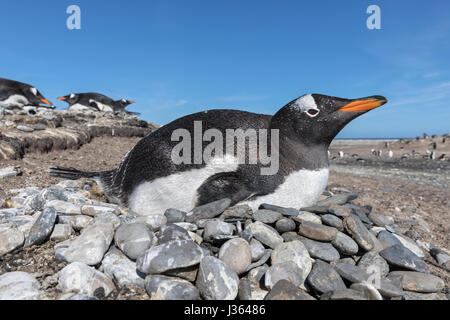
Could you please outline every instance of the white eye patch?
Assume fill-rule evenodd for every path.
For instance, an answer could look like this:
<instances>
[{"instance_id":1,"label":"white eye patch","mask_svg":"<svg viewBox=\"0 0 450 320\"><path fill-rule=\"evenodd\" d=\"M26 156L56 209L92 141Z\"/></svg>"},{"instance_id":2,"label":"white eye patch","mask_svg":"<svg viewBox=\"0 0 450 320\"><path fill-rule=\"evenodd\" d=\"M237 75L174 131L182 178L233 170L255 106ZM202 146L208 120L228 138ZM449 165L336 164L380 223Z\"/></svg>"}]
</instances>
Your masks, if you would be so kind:
<instances>
[{"instance_id":1,"label":"white eye patch","mask_svg":"<svg viewBox=\"0 0 450 320\"><path fill-rule=\"evenodd\" d=\"M297 109L302 112L305 112L308 116L313 117L317 116L318 115L320 111L317 106L314 99L311 94L308 94L301 97L294 102L293 106Z\"/></svg>"},{"instance_id":2,"label":"white eye patch","mask_svg":"<svg viewBox=\"0 0 450 320\"><path fill-rule=\"evenodd\" d=\"M70 97L70 99L73 99L75 96L75 94L71 94Z\"/></svg>"},{"instance_id":3,"label":"white eye patch","mask_svg":"<svg viewBox=\"0 0 450 320\"><path fill-rule=\"evenodd\" d=\"M128 102L124 99L122 99L122 102L124 103Z\"/></svg>"},{"instance_id":4,"label":"white eye patch","mask_svg":"<svg viewBox=\"0 0 450 320\"><path fill-rule=\"evenodd\" d=\"M31 91L36 97L38 92L37 89L33 87L29 89L31 90L29 91Z\"/></svg>"}]
</instances>

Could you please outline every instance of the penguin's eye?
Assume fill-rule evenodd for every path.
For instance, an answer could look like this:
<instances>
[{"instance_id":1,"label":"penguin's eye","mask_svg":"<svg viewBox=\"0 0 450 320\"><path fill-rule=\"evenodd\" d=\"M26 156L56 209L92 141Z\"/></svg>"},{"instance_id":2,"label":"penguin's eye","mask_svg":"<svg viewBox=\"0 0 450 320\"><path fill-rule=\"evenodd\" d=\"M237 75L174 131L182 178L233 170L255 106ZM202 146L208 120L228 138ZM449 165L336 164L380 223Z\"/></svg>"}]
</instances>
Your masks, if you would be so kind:
<instances>
[{"instance_id":1,"label":"penguin's eye","mask_svg":"<svg viewBox=\"0 0 450 320\"><path fill-rule=\"evenodd\" d=\"M320 110L314 109L309 109L306 111L307 113L310 117L314 117L318 115L319 111Z\"/></svg>"}]
</instances>

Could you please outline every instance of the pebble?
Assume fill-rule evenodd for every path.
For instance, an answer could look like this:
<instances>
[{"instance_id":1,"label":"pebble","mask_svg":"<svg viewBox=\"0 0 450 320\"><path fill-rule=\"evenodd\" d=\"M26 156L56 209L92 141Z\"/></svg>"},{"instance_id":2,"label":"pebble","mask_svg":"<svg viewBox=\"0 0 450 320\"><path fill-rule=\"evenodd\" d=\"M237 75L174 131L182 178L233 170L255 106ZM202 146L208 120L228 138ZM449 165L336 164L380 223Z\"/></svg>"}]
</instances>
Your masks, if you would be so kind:
<instances>
[{"instance_id":1,"label":"pebble","mask_svg":"<svg viewBox=\"0 0 450 320\"><path fill-rule=\"evenodd\" d=\"M185 222L186 215L187 213L183 211L171 208L170 208L165 211L164 216L166 217L167 221L167 223L184 222Z\"/></svg>"},{"instance_id":2,"label":"pebble","mask_svg":"<svg viewBox=\"0 0 450 320\"><path fill-rule=\"evenodd\" d=\"M362 249L369 251L374 248L374 244L368 230L367 229L358 217L354 215L349 215L351 216L346 217L343 222L345 230L349 233Z\"/></svg>"},{"instance_id":3,"label":"pebble","mask_svg":"<svg viewBox=\"0 0 450 320\"><path fill-rule=\"evenodd\" d=\"M15 166L8 166L10 167L1 168L0 171L0 179L11 177L14 177L20 174L21 172L19 167Z\"/></svg>"},{"instance_id":4,"label":"pebble","mask_svg":"<svg viewBox=\"0 0 450 320\"><path fill-rule=\"evenodd\" d=\"M283 218L279 220L278 220L275 225L275 229L280 233L288 232L293 231L295 230L296 226L295 222L291 219L287 218Z\"/></svg>"},{"instance_id":5,"label":"pebble","mask_svg":"<svg viewBox=\"0 0 450 320\"><path fill-rule=\"evenodd\" d=\"M367 272L372 273L373 270L378 270L381 275L382 276L386 276L389 272L389 266L385 259L382 258L378 253L371 251L369 251L364 254L359 260L357 265L362 268L366 270Z\"/></svg>"},{"instance_id":6,"label":"pebble","mask_svg":"<svg viewBox=\"0 0 450 320\"><path fill-rule=\"evenodd\" d=\"M115 215L115 214L103 212L95 216L89 224L89 225L102 224L110 224L113 226L114 230L118 228L121 224L121 222L120 218Z\"/></svg>"},{"instance_id":7,"label":"pebble","mask_svg":"<svg viewBox=\"0 0 450 320\"><path fill-rule=\"evenodd\" d=\"M57 212L58 214L65 215L81 215L81 210L80 206L78 206L72 203L66 201L58 200L51 200L46 202L46 206L54 208Z\"/></svg>"},{"instance_id":8,"label":"pebble","mask_svg":"<svg viewBox=\"0 0 450 320\"><path fill-rule=\"evenodd\" d=\"M388 275L398 275L402 277L401 283L404 290L422 293L430 293L439 292L443 290L445 286L444 281L436 276L429 274L411 271L393 271Z\"/></svg>"},{"instance_id":9,"label":"pebble","mask_svg":"<svg viewBox=\"0 0 450 320\"><path fill-rule=\"evenodd\" d=\"M390 264L394 266L402 267L409 270L426 273L429 273L429 270L425 262L408 249L402 245L395 245L382 250L379 254Z\"/></svg>"},{"instance_id":10,"label":"pebble","mask_svg":"<svg viewBox=\"0 0 450 320\"><path fill-rule=\"evenodd\" d=\"M321 214L325 214L329 212L329 208L326 206L311 206L309 207L304 207L300 209L300 211L304 211L312 213Z\"/></svg>"},{"instance_id":11,"label":"pebble","mask_svg":"<svg viewBox=\"0 0 450 320\"><path fill-rule=\"evenodd\" d=\"M343 194L338 194L317 202L317 206L329 206L334 204L341 205L342 205L348 202L357 198L359 194L355 193L341 193Z\"/></svg>"},{"instance_id":12,"label":"pebble","mask_svg":"<svg viewBox=\"0 0 450 320\"><path fill-rule=\"evenodd\" d=\"M347 206L337 205L330 205L328 209L328 212L342 218L348 217L353 212L352 209Z\"/></svg>"},{"instance_id":13,"label":"pebble","mask_svg":"<svg viewBox=\"0 0 450 320\"><path fill-rule=\"evenodd\" d=\"M346 289L345 283L340 276L335 270L334 268L327 263L321 260L316 260L312 269L307 279L307 283L315 290L320 294L328 292L342 289Z\"/></svg>"},{"instance_id":14,"label":"pebble","mask_svg":"<svg viewBox=\"0 0 450 320\"><path fill-rule=\"evenodd\" d=\"M219 259L226 263L235 273L239 275L245 272L252 261L251 251L250 246L248 242L241 238L236 238L226 241L221 247L218 255Z\"/></svg>"},{"instance_id":15,"label":"pebble","mask_svg":"<svg viewBox=\"0 0 450 320\"><path fill-rule=\"evenodd\" d=\"M231 236L235 230L235 226L229 223L217 220L212 220L207 222L204 228L204 230L203 237L205 241L212 241L214 237L222 235L229 236Z\"/></svg>"},{"instance_id":16,"label":"pebble","mask_svg":"<svg viewBox=\"0 0 450 320\"><path fill-rule=\"evenodd\" d=\"M145 284L144 275L141 276L136 269L136 263L131 260L124 254L121 251L114 247L112 247L105 255L102 261L101 268L105 275L112 279L117 286L122 288L128 286L138 286L144 288Z\"/></svg>"},{"instance_id":17,"label":"pebble","mask_svg":"<svg viewBox=\"0 0 450 320\"><path fill-rule=\"evenodd\" d=\"M278 212L284 216L297 216L299 212L297 209L293 208L287 208L274 205L272 205L264 203L259 206L259 209L265 209L274 211Z\"/></svg>"},{"instance_id":18,"label":"pebble","mask_svg":"<svg viewBox=\"0 0 450 320\"><path fill-rule=\"evenodd\" d=\"M241 300L252 300L252 286L251 281L245 278L241 278L239 281L238 290L238 299Z\"/></svg>"},{"instance_id":19,"label":"pebble","mask_svg":"<svg viewBox=\"0 0 450 320\"><path fill-rule=\"evenodd\" d=\"M328 262L335 261L340 259L340 255L338 251L329 243L327 243L316 241L302 237L300 241L304 244L308 251L310 256L314 258L320 259Z\"/></svg>"},{"instance_id":20,"label":"pebble","mask_svg":"<svg viewBox=\"0 0 450 320\"><path fill-rule=\"evenodd\" d=\"M359 249L358 245L352 238L341 232L338 232L338 233L335 239L331 242L334 247L342 254L351 256L352 255L356 255Z\"/></svg>"},{"instance_id":21,"label":"pebble","mask_svg":"<svg viewBox=\"0 0 450 320\"><path fill-rule=\"evenodd\" d=\"M169 223L161 227L158 236L158 243L161 244L169 242L175 240L191 240L191 238L188 232L188 231L181 227L172 223Z\"/></svg>"},{"instance_id":22,"label":"pebble","mask_svg":"<svg viewBox=\"0 0 450 320\"><path fill-rule=\"evenodd\" d=\"M400 243L411 251L418 256L418 257L423 259L425 257L424 253L420 247L415 243L415 241L405 236L394 234L392 235L397 238L400 242Z\"/></svg>"},{"instance_id":23,"label":"pebble","mask_svg":"<svg viewBox=\"0 0 450 320\"><path fill-rule=\"evenodd\" d=\"M383 298L379 291L371 284L367 283L354 283L350 286L350 290L351 289L362 292L369 300L383 300Z\"/></svg>"},{"instance_id":24,"label":"pebble","mask_svg":"<svg viewBox=\"0 0 450 320\"><path fill-rule=\"evenodd\" d=\"M310 239L321 241L332 241L336 238L338 231L336 228L326 226L306 221L301 223L299 230L299 234L306 237Z\"/></svg>"},{"instance_id":25,"label":"pebble","mask_svg":"<svg viewBox=\"0 0 450 320\"><path fill-rule=\"evenodd\" d=\"M321 220L323 224L333 227L339 230L339 231L343 231L344 229L342 220L336 216L331 214L325 214L321 216Z\"/></svg>"},{"instance_id":26,"label":"pebble","mask_svg":"<svg viewBox=\"0 0 450 320\"><path fill-rule=\"evenodd\" d=\"M187 231L190 232L194 232L198 230L198 226L194 224L185 222L177 222L173 224L181 227Z\"/></svg>"},{"instance_id":27,"label":"pebble","mask_svg":"<svg viewBox=\"0 0 450 320\"><path fill-rule=\"evenodd\" d=\"M19 125L15 128L17 129L24 132L33 132L34 130L34 129L28 126L23 125Z\"/></svg>"},{"instance_id":28,"label":"pebble","mask_svg":"<svg viewBox=\"0 0 450 320\"><path fill-rule=\"evenodd\" d=\"M281 279L272 288L271 290L265 298L265 300L316 300L316 299L300 288L291 282L285 279Z\"/></svg>"},{"instance_id":29,"label":"pebble","mask_svg":"<svg viewBox=\"0 0 450 320\"><path fill-rule=\"evenodd\" d=\"M80 262L73 262L62 269L59 273L59 279L57 289L65 293L70 292L89 295L89 296L102 297L108 296L115 288L113 281L111 279L101 272L92 267Z\"/></svg>"},{"instance_id":30,"label":"pebble","mask_svg":"<svg viewBox=\"0 0 450 320\"><path fill-rule=\"evenodd\" d=\"M135 222L138 223L145 224L148 228L154 232L157 232L163 226L167 223L167 219L165 216L159 215L149 215L147 216L137 216Z\"/></svg>"},{"instance_id":31,"label":"pebble","mask_svg":"<svg viewBox=\"0 0 450 320\"><path fill-rule=\"evenodd\" d=\"M71 216L58 215L57 219L57 223L60 224L67 224L71 226L75 231L79 231L83 229L89 225L93 219L92 217L87 216L83 215Z\"/></svg>"},{"instance_id":32,"label":"pebble","mask_svg":"<svg viewBox=\"0 0 450 320\"><path fill-rule=\"evenodd\" d=\"M366 295L362 292L357 290L344 288L346 289L340 289L330 292L324 294L320 299L323 300L368 300Z\"/></svg>"},{"instance_id":33,"label":"pebble","mask_svg":"<svg viewBox=\"0 0 450 320\"><path fill-rule=\"evenodd\" d=\"M55 209L51 207L46 207L42 212L37 219L31 228L25 240L24 247L26 247L34 245L38 245L44 243L50 235L53 229L56 220L57 214Z\"/></svg>"},{"instance_id":34,"label":"pebble","mask_svg":"<svg viewBox=\"0 0 450 320\"><path fill-rule=\"evenodd\" d=\"M150 248L145 253L138 257L136 264L139 271L145 274L156 274L175 269L190 267L198 264L205 254L201 247L191 240L173 240Z\"/></svg>"},{"instance_id":35,"label":"pebble","mask_svg":"<svg viewBox=\"0 0 450 320\"><path fill-rule=\"evenodd\" d=\"M27 273L18 271L13 272L8 272L0 275L0 300L37 300L41 298L40 285L38 281L34 277Z\"/></svg>"},{"instance_id":36,"label":"pebble","mask_svg":"<svg viewBox=\"0 0 450 320\"><path fill-rule=\"evenodd\" d=\"M431 293L427 294L412 292L405 291L403 294L402 298L405 300L448 300L446 296L444 294L436 293Z\"/></svg>"},{"instance_id":37,"label":"pebble","mask_svg":"<svg viewBox=\"0 0 450 320\"><path fill-rule=\"evenodd\" d=\"M249 265L249 266L246 271L248 271L265 264L269 259L271 257L272 249L266 249L263 256L257 261Z\"/></svg>"},{"instance_id":38,"label":"pebble","mask_svg":"<svg viewBox=\"0 0 450 320\"><path fill-rule=\"evenodd\" d=\"M259 283L264 276L268 269L269 268L268 265L264 264L263 265L256 267L250 270L247 275L247 278L251 281L255 283Z\"/></svg>"},{"instance_id":39,"label":"pebble","mask_svg":"<svg viewBox=\"0 0 450 320\"><path fill-rule=\"evenodd\" d=\"M197 220L202 219L211 219L219 215L225 211L231 204L231 200L227 198L219 200L197 207L188 213L187 212L185 221L191 223Z\"/></svg>"},{"instance_id":40,"label":"pebble","mask_svg":"<svg viewBox=\"0 0 450 320\"><path fill-rule=\"evenodd\" d=\"M301 238L301 236L297 234L299 233L293 232L285 232L280 236L283 238L284 242L288 242L296 240L300 240Z\"/></svg>"},{"instance_id":41,"label":"pebble","mask_svg":"<svg viewBox=\"0 0 450 320\"><path fill-rule=\"evenodd\" d=\"M148 275L145 280L145 288L151 300L200 300L199 290L189 282L185 280L177 278L160 275Z\"/></svg>"},{"instance_id":42,"label":"pebble","mask_svg":"<svg viewBox=\"0 0 450 320\"><path fill-rule=\"evenodd\" d=\"M387 247L395 245L402 245L402 244L399 239L396 238L391 232L387 231L380 231L377 236L377 238L383 245Z\"/></svg>"},{"instance_id":43,"label":"pebble","mask_svg":"<svg viewBox=\"0 0 450 320\"><path fill-rule=\"evenodd\" d=\"M4 229L2 229L2 225L0 225L0 257L5 254L10 252L20 247L24 244L25 238L23 233L19 229L12 225L8 226L9 225L3 225Z\"/></svg>"},{"instance_id":44,"label":"pebble","mask_svg":"<svg viewBox=\"0 0 450 320\"><path fill-rule=\"evenodd\" d=\"M264 283L266 288L270 289L279 281L283 279L287 280L293 283L296 287L303 285L307 275L304 275L302 269L299 268L297 264L292 261L285 261L287 262L278 263L271 266L266 272L265 277Z\"/></svg>"},{"instance_id":45,"label":"pebble","mask_svg":"<svg viewBox=\"0 0 450 320\"><path fill-rule=\"evenodd\" d=\"M266 224L272 224L282 218L282 214L276 211L269 210L265 209L258 209L253 215L253 219L257 221L259 221Z\"/></svg>"},{"instance_id":46,"label":"pebble","mask_svg":"<svg viewBox=\"0 0 450 320\"><path fill-rule=\"evenodd\" d=\"M13 225L14 226L26 236L28 235L28 234L35 222L35 217L27 215L22 215L24 216L13 216L6 218L6 222Z\"/></svg>"},{"instance_id":47,"label":"pebble","mask_svg":"<svg viewBox=\"0 0 450 320\"><path fill-rule=\"evenodd\" d=\"M80 210L81 210L81 213L93 217L101 213L111 213L115 215L119 215L119 211L117 207L110 207L94 205L83 205Z\"/></svg>"},{"instance_id":48,"label":"pebble","mask_svg":"<svg viewBox=\"0 0 450 320\"><path fill-rule=\"evenodd\" d=\"M292 219L300 224L304 222L309 222L318 224L322 224L322 221L320 217L316 214L306 211L299 211L299 212L298 216L293 217Z\"/></svg>"},{"instance_id":49,"label":"pebble","mask_svg":"<svg viewBox=\"0 0 450 320\"><path fill-rule=\"evenodd\" d=\"M202 297L207 300L234 300L238 293L239 278L223 261L211 256L205 256L200 262L198 275L196 281L196 286L199 290Z\"/></svg>"},{"instance_id":50,"label":"pebble","mask_svg":"<svg viewBox=\"0 0 450 320\"><path fill-rule=\"evenodd\" d=\"M252 233L255 238L256 239L265 245L273 249L274 248L279 244L283 242L283 239L275 229L261 222L257 221L248 226L248 228Z\"/></svg>"},{"instance_id":51,"label":"pebble","mask_svg":"<svg viewBox=\"0 0 450 320\"><path fill-rule=\"evenodd\" d=\"M265 249L263 245L259 241L255 239L251 239L250 243L250 247L252 262L259 260L264 254L265 253Z\"/></svg>"},{"instance_id":52,"label":"pebble","mask_svg":"<svg viewBox=\"0 0 450 320\"><path fill-rule=\"evenodd\" d=\"M342 263L338 264L334 267L334 268L342 278L351 282L354 283L366 282L369 278L370 274L367 273L365 269L359 267L351 264L347 264Z\"/></svg>"},{"instance_id":53,"label":"pebble","mask_svg":"<svg viewBox=\"0 0 450 320\"><path fill-rule=\"evenodd\" d=\"M306 246L299 240L279 244L271 253L271 260L272 266L282 263L290 261L294 262L301 271L303 277L301 281L301 285L303 283L310 272L312 267L312 260Z\"/></svg>"},{"instance_id":54,"label":"pebble","mask_svg":"<svg viewBox=\"0 0 450 320\"><path fill-rule=\"evenodd\" d=\"M373 212L371 212L368 216L368 217L375 225L380 227L384 227L387 225L391 225L394 223L394 219L392 218L393 217L376 214Z\"/></svg>"},{"instance_id":55,"label":"pebble","mask_svg":"<svg viewBox=\"0 0 450 320\"><path fill-rule=\"evenodd\" d=\"M81 262L90 265L95 265L99 264L109 247L114 235L114 227L109 223L100 224L100 223L86 227L79 236L71 241L68 247L60 252L64 260L68 262Z\"/></svg>"},{"instance_id":56,"label":"pebble","mask_svg":"<svg viewBox=\"0 0 450 320\"><path fill-rule=\"evenodd\" d=\"M124 224L117 228L114 236L114 240L115 244L126 256L132 260L136 260L138 256L145 252L152 245L153 233L148 229L146 225L138 223L133 223L129 224Z\"/></svg>"}]
</instances>

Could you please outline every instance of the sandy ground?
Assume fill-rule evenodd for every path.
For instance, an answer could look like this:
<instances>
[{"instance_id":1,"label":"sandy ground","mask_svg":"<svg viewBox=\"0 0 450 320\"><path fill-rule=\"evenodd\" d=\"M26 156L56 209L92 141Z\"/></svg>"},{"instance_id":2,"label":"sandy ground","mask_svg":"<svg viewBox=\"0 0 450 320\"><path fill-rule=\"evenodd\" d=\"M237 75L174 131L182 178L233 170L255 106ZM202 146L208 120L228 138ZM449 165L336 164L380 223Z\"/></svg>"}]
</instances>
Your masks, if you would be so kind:
<instances>
[{"instance_id":1,"label":"sandy ground","mask_svg":"<svg viewBox=\"0 0 450 320\"><path fill-rule=\"evenodd\" d=\"M353 203L361 205L371 205L376 213L393 216L397 221L415 220L418 225L400 224L401 226L410 227L413 236L425 242L431 242L443 248L450 249L450 188L442 188L449 179L449 170L426 169L421 171L416 166L413 171L407 170L409 165L404 165L403 169L387 168L379 164L375 166L368 163L354 161L353 163L341 164L337 161L331 161L330 181L328 189L343 188L359 193L359 197ZM34 186L41 188L58 182L60 180L50 177L47 171L49 167L57 165L92 171L108 170L115 168L127 151L132 148L140 138L124 138L100 137L76 150L53 151L47 154L30 153L22 160L0 160L0 168L12 165L20 166L23 172L22 176L0 179L0 201L8 197L10 189ZM42 246L29 248L18 253L7 255L0 265L0 274L8 271L23 270L44 278L52 272L60 270L65 264L54 261L53 243L49 242ZM114 297L120 299L145 298L145 292L136 292L131 288ZM450 274L428 262L431 272L444 279L448 289ZM361 152L370 150L370 145L349 147L345 152ZM444 178L430 183L422 177L431 174ZM397 151L405 150L405 144L397 146ZM427 142L416 142L426 149ZM408 144L408 153L410 148L419 148ZM430 261L434 261L432 257L426 256Z\"/></svg>"}]
</instances>

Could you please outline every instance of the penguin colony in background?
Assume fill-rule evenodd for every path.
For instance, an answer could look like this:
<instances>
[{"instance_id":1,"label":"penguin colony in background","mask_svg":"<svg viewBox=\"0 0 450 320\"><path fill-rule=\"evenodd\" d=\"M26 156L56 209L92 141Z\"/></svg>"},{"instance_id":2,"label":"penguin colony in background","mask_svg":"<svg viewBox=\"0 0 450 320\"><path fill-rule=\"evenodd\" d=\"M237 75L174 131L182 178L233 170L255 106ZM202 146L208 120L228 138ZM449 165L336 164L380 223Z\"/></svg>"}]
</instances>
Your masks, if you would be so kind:
<instances>
[{"instance_id":1,"label":"penguin colony in background","mask_svg":"<svg viewBox=\"0 0 450 320\"><path fill-rule=\"evenodd\" d=\"M0 78L0 107L11 110L18 109L23 109L29 106L40 107L46 107L52 109L57 108L41 94L36 88L31 85L8 79ZM125 110L126 107L135 102L124 99L115 101L107 96L97 93L80 93L76 94L70 94L57 99L67 102L69 105L68 110L85 112L89 110L93 111L110 112L123 112L135 114L135 113Z\"/></svg>"},{"instance_id":2,"label":"penguin colony in background","mask_svg":"<svg viewBox=\"0 0 450 320\"><path fill-rule=\"evenodd\" d=\"M198 206L225 198L231 199L231 204L247 204L255 210L262 203L298 208L314 205L328 184L328 147L332 140L349 122L363 114L386 103L387 99L379 95L357 99L346 99L317 94L306 94L288 103L272 116L235 110L210 110L189 115L179 118L144 137L128 152L115 170L99 172L86 172L71 168L58 167L49 169L52 176L68 179L90 178L96 181L110 201L127 206L133 211L143 215L163 215L166 209L173 208L185 211L189 211ZM202 123L202 130L217 129L225 137L226 131L230 129L278 131L278 147L267 151L273 156L277 152L278 172L270 175L261 175L261 168L267 166L259 160L253 164L236 162L237 156L235 150L229 150L206 161L176 164L172 160L171 153L179 142L171 140L173 132L178 129L188 131L192 147L199 142L194 139L196 122ZM190 148L191 160L195 157L194 148ZM201 141L204 150L210 142ZM264 141L258 140L258 148Z\"/></svg>"}]
</instances>

